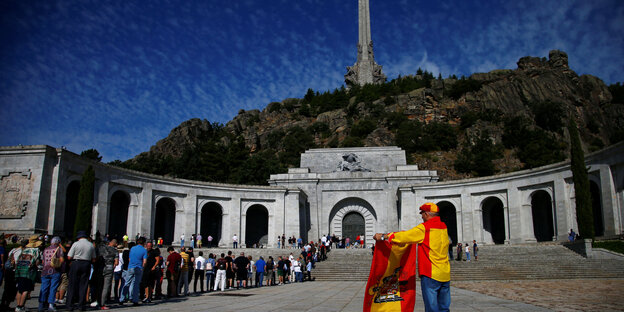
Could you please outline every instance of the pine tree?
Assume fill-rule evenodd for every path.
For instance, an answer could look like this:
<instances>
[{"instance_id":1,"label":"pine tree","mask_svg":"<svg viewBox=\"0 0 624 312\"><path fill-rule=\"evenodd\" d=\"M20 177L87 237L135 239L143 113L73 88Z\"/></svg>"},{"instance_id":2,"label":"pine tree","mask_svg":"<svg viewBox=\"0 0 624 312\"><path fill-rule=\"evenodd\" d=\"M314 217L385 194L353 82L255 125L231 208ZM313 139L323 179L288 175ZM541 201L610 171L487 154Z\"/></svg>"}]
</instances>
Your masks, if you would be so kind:
<instances>
[{"instance_id":1,"label":"pine tree","mask_svg":"<svg viewBox=\"0 0 624 312\"><path fill-rule=\"evenodd\" d=\"M75 238L78 231L86 231L87 235L91 232L92 211L93 209L94 193L95 173L93 168L90 165L84 173L83 173L80 185L81 185L78 197L78 202L76 220L74 226L74 236Z\"/></svg>"},{"instance_id":2,"label":"pine tree","mask_svg":"<svg viewBox=\"0 0 624 312\"><path fill-rule=\"evenodd\" d=\"M588 171L585 165L584 157L584 153L582 148L577 125L572 116L569 123L568 128L571 144L571 167L573 178L575 192L576 214L579 234L584 238L589 238L594 239L594 224L593 220L591 196L590 191L588 175Z\"/></svg>"}]
</instances>

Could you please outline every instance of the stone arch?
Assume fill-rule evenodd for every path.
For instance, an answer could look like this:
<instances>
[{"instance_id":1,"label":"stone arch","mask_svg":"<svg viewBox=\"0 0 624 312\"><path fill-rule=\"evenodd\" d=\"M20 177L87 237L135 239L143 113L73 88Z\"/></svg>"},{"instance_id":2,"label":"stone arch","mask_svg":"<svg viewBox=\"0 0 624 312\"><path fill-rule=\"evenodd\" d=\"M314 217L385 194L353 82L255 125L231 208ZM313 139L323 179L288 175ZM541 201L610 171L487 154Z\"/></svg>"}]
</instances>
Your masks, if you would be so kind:
<instances>
[{"instance_id":1,"label":"stone arch","mask_svg":"<svg viewBox=\"0 0 624 312\"><path fill-rule=\"evenodd\" d=\"M63 220L63 235L68 238L73 239L73 233L76 216L77 212L78 200L78 196L80 189L80 180L73 180L66 186L65 206Z\"/></svg>"},{"instance_id":2,"label":"stone arch","mask_svg":"<svg viewBox=\"0 0 624 312\"><path fill-rule=\"evenodd\" d=\"M535 238L538 242L549 241L553 241L555 234L553 208L553 203L550 193L544 190L537 190L531 194L531 208L533 223L533 230Z\"/></svg>"},{"instance_id":3,"label":"stone arch","mask_svg":"<svg viewBox=\"0 0 624 312\"><path fill-rule=\"evenodd\" d=\"M329 218L329 233L334 233L341 238L343 237L343 221L346 215L352 212L357 212L365 219L365 233L360 233L365 235L365 242L373 242L374 229L377 218L375 210L367 201L360 198L352 197L350 198L346 198L335 204L330 213ZM318 233L322 235L326 233Z\"/></svg>"},{"instance_id":4,"label":"stone arch","mask_svg":"<svg viewBox=\"0 0 624 312\"><path fill-rule=\"evenodd\" d=\"M484 199L481 205L482 207L482 215L483 229L486 233L485 242L492 242L496 244L503 244L505 241L505 226L504 205L500 198L493 196L491 196Z\"/></svg>"},{"instance_id":5,"label":"stone arch","mask_svg":"<svg viewBox=\"0 0 624 312\"><path fill-rule=\"evenodd\" d=\"M109 212L107 233L109 234L111 238L116 238L119 242L127 232L127 225L129 208L131 201L130 194L122 190L118 190L113 192L110 198L110 207Z\"/></svg>"},{"instance_id":6,"label":"stone arch","mask_svg":"<svg viewBox=\"0 0 624 312\"><path fill-rule=\"evenodd\" d=\"M215 202L208 202L202 206L201 212L200 231L202 237L202 241L208 247L208 243L207 239L209 235L213 237L213 240L210 246L218 246L222 235L222 227L223 209L221 205Z\"/></svg>"},{"instance_id":7,"label":"stone arch","mask_svg":"<svg viewBox=\"0 0 624 312\"><path fill-rule=\"evenodd\" d=\"M157 240L161 236L165 245L169 245L173 242L174 238L175 227L176 207L176 203L174 199L167 197L162 197L157 201L156 206L156 210L154 224L154 233L153 237Z\"/></svg>"},{"instance_id":8,"label":"stone arch","mask_svg":"<svg viewBox=\"0 0 624 312\"><path fill-rule=\"evenodd\" d=\"M598 184L592 180L590 180L590 192L591 196L594 226L594 230L595 236L604 236L604 225L603 210L601 196L601 192L600 188Z\"/></svg>"},{"instance_id":9,"label":"stone arch","mask_svg":"<svg viewBox=\"0 0 624 312\"><path fill-rule=\"evenodd\" d=\"M246 246L249 248L254 246L254 244L268 246L268 235L269 213L268 209L264 206L260 204L255 204L246 209L245 241Z\"/></svg>"},{"instance_id":10,"label":"stone arch","mask_svg":"<svg viewBox=\"0 0 624 312\"><path fill-rule=\"evenodd\" d=\"M456 209L452 202L446 201L441 201L437 203L437 204L441 221L446 224L448 233L452 241L454 247L458 242L457 218Z\"/></svg>"}]
</instances>

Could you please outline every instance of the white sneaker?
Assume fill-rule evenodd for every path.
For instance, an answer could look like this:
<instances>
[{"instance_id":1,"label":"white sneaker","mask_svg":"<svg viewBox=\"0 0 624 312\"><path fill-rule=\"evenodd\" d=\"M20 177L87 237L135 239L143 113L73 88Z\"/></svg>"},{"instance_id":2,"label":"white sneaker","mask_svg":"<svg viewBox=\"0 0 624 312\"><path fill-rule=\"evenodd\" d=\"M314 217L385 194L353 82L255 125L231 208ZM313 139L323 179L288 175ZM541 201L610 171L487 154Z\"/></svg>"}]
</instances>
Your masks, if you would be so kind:
<instances>
[{"instance_id":1,"label":"white sneaker","mask_svg":"<svg viewBox=\"0 0 624 312\"><path fill-rule=\"evenodd\" d=\"M95 301L91 303L90 306L93 307L97 307L98 305L97 301Z\"/></svg>"},{"instance_id":2,"label":"white sneaker","mask_svg":"<svg viewBox=\"0 0 624 312\"><path fill-rule=\"evenodd\" d=\"M57 310L53 304L49 304L48 311L57 311Z\"/></svg>"}]
</instances>

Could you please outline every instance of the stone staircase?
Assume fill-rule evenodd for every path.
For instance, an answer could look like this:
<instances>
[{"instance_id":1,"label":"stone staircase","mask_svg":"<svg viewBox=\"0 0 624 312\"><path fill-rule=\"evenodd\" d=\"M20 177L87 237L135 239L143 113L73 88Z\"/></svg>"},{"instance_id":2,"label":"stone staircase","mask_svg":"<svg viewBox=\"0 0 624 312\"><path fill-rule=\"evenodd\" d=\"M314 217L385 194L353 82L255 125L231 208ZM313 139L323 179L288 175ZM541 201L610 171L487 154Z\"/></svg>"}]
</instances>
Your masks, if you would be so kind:
<instances>
[{"instance_id":1,"label":"stone staircase","mask_svg":"<svg viewBox=\"0 0 624 312\"><path fill-rule=\"evenodd\" d=\"M451 261L451 278L456 281L489 280L563 279L598 278L624 278L624 260L593 260L584 258L561 245L552 243L545 244L509 245L501 245L481 246L479 252L479 260L470 262L464 261ZM317 263L316 268L311 274L318 280L329 281L367 281L372 258L370 249L333 249L328 255L327 261Z\"/></svg>"}]
</instances>

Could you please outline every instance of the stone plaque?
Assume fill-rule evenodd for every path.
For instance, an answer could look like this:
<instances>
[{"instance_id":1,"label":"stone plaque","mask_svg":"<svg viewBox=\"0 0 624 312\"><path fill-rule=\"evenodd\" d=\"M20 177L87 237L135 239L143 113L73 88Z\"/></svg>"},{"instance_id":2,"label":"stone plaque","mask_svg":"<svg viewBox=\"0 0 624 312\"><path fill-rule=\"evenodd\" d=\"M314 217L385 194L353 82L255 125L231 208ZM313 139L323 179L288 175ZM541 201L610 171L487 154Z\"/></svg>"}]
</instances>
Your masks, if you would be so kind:
<instances>
[{"instance_id":1,"label":"stone plaque","mask_svg":"<svg viewBox=\"0 0 624 312\"><path fill-rule=\"evenodd\" d=\"M11 173L6 176L2 176L0 182L0 218L20 218L24 216L26 211L32 188L32 182L30 172L25 173Z\"/></svg>"}]
</instances>

